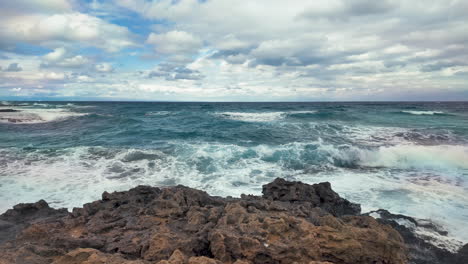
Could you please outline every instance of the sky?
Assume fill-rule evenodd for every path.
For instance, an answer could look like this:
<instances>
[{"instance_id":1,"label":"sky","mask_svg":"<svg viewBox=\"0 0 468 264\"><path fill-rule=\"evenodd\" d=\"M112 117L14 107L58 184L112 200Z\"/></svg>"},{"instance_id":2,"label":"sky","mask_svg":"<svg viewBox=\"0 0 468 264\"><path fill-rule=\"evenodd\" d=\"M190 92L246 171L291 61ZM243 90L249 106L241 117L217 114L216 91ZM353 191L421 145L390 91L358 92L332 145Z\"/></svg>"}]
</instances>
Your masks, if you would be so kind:
<instances>
[{"instance_id":1,"label":"sky","mask_svg":"<svg viewBox=\"0 0 468 264\"><path fill-rule=\"evenodd\" d=\"M0 1L0 100L131 100L154 101L374 101L468 100L468 0L317 0L311 1L295 0L93 0L17 0L13 1Z\"/></svg>"}]
</instances>

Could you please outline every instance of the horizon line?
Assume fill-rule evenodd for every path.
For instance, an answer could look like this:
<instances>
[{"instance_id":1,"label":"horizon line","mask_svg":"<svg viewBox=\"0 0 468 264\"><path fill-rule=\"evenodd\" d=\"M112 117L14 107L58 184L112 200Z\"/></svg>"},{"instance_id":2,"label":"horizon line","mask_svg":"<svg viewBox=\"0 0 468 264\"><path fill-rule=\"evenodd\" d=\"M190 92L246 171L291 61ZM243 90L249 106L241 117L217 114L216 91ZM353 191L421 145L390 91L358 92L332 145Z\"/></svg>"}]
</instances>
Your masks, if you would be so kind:
<instances>
[{"instance_id":1,"label":"horizon line","mask_svg":"<svg viewBox=\"0 0 468 264\"><path fill-rule=\"evenodd\" d=\"M447 102L457 102L461 103L466 102L468 103L468 100L345 100L341 101L337 100L323 100L291 101L208 101L170 100L133 100L129 99L117 100L99 100L93 99L89 100L75 99L59 99L55 100L47 99L32 99L14 100L4 99L0 98L0 101L7 102L112 102L135 103L335 103L377 103L383 103L398 102L415 103L432 102L436 103Z\"/></svg>"}]
</instances>

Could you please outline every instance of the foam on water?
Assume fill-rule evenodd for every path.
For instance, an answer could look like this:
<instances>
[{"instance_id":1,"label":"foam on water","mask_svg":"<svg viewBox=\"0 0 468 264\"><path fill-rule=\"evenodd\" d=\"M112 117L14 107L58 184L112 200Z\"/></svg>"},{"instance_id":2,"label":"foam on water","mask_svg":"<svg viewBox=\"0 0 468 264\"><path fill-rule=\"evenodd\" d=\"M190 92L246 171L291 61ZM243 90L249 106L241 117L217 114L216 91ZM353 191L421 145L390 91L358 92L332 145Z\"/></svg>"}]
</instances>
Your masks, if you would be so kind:
<instances>
[{"instance_id":1,"label":"foam on water","mask_svg":"<svg viewBox=\"0 0 468 264\"><path fill-rule=\"evenodd\" d=\"M269 122L281 120L289 116L296 115L300 115L315 114L319 111L311 110L307 111L303 111L285 111L279 112L281 111L271 112L219 112L215 113L216 116L222 118L241 121L248 122Z\"/></svg>"},{"instance_id":2,"label":"foam on water","mask_svg":"<svg viewBox=\"0 0 468 264\"><path fill-rule=\"evenodd\" d=\"M13 112L0 112L0 123L25 124L33 124L64 120L69 118L87 115L86 113L81 113L73 112L67 109L49 109L27 108L7 108L15 111Z\"/></svg>"},{"instance_id":3,"label":"foam on water","mask_svg":"<svg viewBox=\"0 0 468 264\"><path fill-rule=\"evenodd\" d=\"M298 114L296 115L307 114L314 114L318 113L318 111L312 110L308 111L293 111L285 112L286 114L290 115L294 115Z\"/></svg>"},{"instance_id":4,"label":"foam on water","mask_svg":"<svg viewBox=\"0 0 468 264\"><path fill-rule=\"evenodd\" d=\"M3 109L13 109L19 112L1 112L0 147L0 213L20 202L33 202L44 198L54 207L74 207L100 198L103 191L126 190L141 184L156 186L181 184L204 190L214 195L260 194L262 185L270 182L277 177L313 183L329 181L336 192L350 200L361 204L364 212L381 208L394 212L434 221L448 228L450 236L468 242L468 195L468 128L466 121L468 107L463 104L377 104L338 104L202 103L90 103L75 102L71 104L50 102L29 103L3 102ZM66 120L60 126L38 125L34 123L52 122ZM31 125L25 127L11 122L15 119ZM401 109L409 109L417 112L401 114ZM438 109L426 114L426 109ZM12 116L11 120L4 119L8 114ZM72 118L87 114L86 118Z\"/></svg>"},{"instance_id":5,"label":"foam on water","mask_svg":"<svg viewBox=\"0 0 468 264\"><path fill-rule=\"evenodd\" d=\"M164 116L169 115L172 113L169 111L159 111L155 112L149 112L145 113L145 116Z\"/></svg>"},{"instance_id":6,"label":"foam on water","mask_svg":"<svg viewBox=\"0 0 468 264\"><path fill-rule=\"evenodd\" d=\"M404 110L400 112L414 115L438 115L445 114L444 112L440 111L414 111Z\"/></svg>"},{"instance_id":7,"label":"foam on water","mask_svg":"<svg viewBox=\"0 0 468 264\"><path fill-rule=\"evenodd\" d=\"M448 227L451 235L468 242L468 231L463 223L468 213L466 192L468 188L465 178L459 178L460 174L468 175L466 164L466 149L453 146L440 146L414 150L423 146L397 146L386 148L362 149L349 146L335 146L319 141L306 143L293 143L276 146L262 145L248 147L230 144L211 144L200 142L173 142L169 151L142 149L117 149L97 147L77 147L52 152L39 150L25 152L20 149L3 150L0 154L0 176L2 180L0 187L0 212L20 202L33 202L44 198L55 207L75 207L99 198L103 191L124 190L142 184L157 186L181 184L205 190L211 194L238 196L242 193L260 194L262 186L277 177L300 180L310 183L329 180L336 191L352 201L361 203L365 211L384 208L394 212L418 217L435 219ZM435 157L444 153L445 158L431 165ZM397 174L391 173L402 168L408 169ZM385 167L373 170L374 165ZM366 169L360 166L371 166Z\"/></svg>"},{"instance_id":8,"label":"foam on water","mask_svg":"<svg viewBox=\"0 0 468 264\"><path fill-rule=\"evenodd\" d=\"M217 116L223 118L241 121L248 122L267 122L276 121L281 119L284 118L284 112L261 112L257 113L241 112L223 112L219 113L216 113Z\"/></svg>"},{"instance_id":9,"label":"foam on water","mask_svg":"<svg viewBox=\"0 0 468 264\"><path fill-rule=\"evenodd\" d=\"M447 169L457 168L464 169L468 169L468 146L452 145L423 146L419 145L396 145L398 146L383 147L379 147L378 150L366 150L362 151L358 154L361 165L375 167L383 167L406 168L404 169L412 168Z\"/></svg>"},{"instance_id":10,"label":"foam on water","mask_svg":"<svg viewBox=\"0 0 468 264\"><path fill-rule=\"evenodd\" d=\"M429 220L421 219L414 219L418 225L406 218L396 216L390 219L394 221L400 225L404 226L415 233L415 235L434 245L435 246L444 248L453 253L456 253L461 246L464 244L460 241L444 234L445 228ZM369 215L377 219L382 217L379 212L373 212L369 214Z\"/></svg>"}]
</instances>

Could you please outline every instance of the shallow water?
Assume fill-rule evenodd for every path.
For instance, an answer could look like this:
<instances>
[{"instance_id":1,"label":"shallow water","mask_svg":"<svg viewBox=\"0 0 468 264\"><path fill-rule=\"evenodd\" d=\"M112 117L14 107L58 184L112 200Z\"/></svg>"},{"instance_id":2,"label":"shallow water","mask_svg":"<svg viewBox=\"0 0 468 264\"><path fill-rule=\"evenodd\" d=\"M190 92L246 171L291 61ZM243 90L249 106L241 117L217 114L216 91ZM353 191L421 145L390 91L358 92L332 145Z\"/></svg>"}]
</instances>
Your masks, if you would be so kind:
<instances>
[{"instance_id":1,"label":"shallow water","mask_svg":"<svg viewBox=\"0 0 468 264\"><path fill-rule=\"evenodd\" d=\"M346 198L362 204L364 211L382 208L398 213L429 219L448 227L451 236L468 242L468 151L468 103L177 103L1 102L0 109L17 110L0 112L0 212L20 202L33 202L43 198L55 207L75 207L99 198L103 191L123 190L142 184L158 186L180 184L202 189L214 195L260 194L262 185L278 177L310 183L330 181L334 189Z\"/></svg>"}]
</instances>

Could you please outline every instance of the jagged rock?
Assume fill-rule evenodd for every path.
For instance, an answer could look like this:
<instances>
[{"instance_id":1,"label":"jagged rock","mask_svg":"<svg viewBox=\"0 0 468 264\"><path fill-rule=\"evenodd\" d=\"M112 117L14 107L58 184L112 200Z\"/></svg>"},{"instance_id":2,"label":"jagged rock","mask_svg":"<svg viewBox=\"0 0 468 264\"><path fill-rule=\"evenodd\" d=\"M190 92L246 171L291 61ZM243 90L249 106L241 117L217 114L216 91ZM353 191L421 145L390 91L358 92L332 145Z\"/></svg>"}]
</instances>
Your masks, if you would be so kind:
<instances>
[{"instance_id":1,"label":"jagged rock","mask_svg":"<svg viewBox=\"0 0 468 264\"><path fill-rule=\"evenodd\" d=\"M332 190L329 182L324 182L317 184L310 185L299 182L290 182L278 177L272 182L263 186L263 198L278 201L283 201L293 203L309 203L314 207L319 207L325 210L335 216L352 215L358 215L361 211L360 205L352 203L347 200L340 197L337 193Z\"/></svg>"},{"instance_id":2,"label":"jagged rock","mask_svg":"<svg viewBox=\"0 0 468 264\"><path fill-rule=\"evenodd\" d=\"M116 264L147 264L149 263L139 260L129 260L122 257L116 254L106 254L94 249L85 248L83 249L77 249L70 252L63 256L57 258L52 264L105 264L109 263Z\"/></svg>"},{"instance_id":3,"label":"jagged rock","mask_svg":"<svg viewBox=\"0 0 468 264\"><path fill-rule=\"evenodd\" d=\"M65 209L56 209L50 208L45 200L41 200L35 203L23 204L14 205L13 209L7 210L4 214L0 215L0 244L5 241L9 240L14 239L17 234L23 229L33 223L37 223L50 221L54 221L58 219L67 215L68 211Z\"/></svg>"},{"instance_id":4,"label":"jagged rock","mask_svg":"<svg viewBox=\"0 0 468 264\"><path fill-rule=\"evenodd\" d=\"M169 264L204 263L208 264L227 263L243 264L270 263L377 263L386 264L407 263L407 252L401 236L388 225L383 224L368 216L359 216L360 207L344 199L332 191L329 183L309 185L299 182L289 182L278 179L264 187L263 197L244 195L240 198L223 198L210 196L205 192L182 186L163 188L140 186L124 192L104 193L101 200L86 204L81 208L76 208L70 213L49 208L46 202L20 205L0 216L0 225L8 234L0 245L0 255L3 263L40 264L44 263L65 264L125 263L142 264L150 263Z\"/></svg>"}]
</instances>

